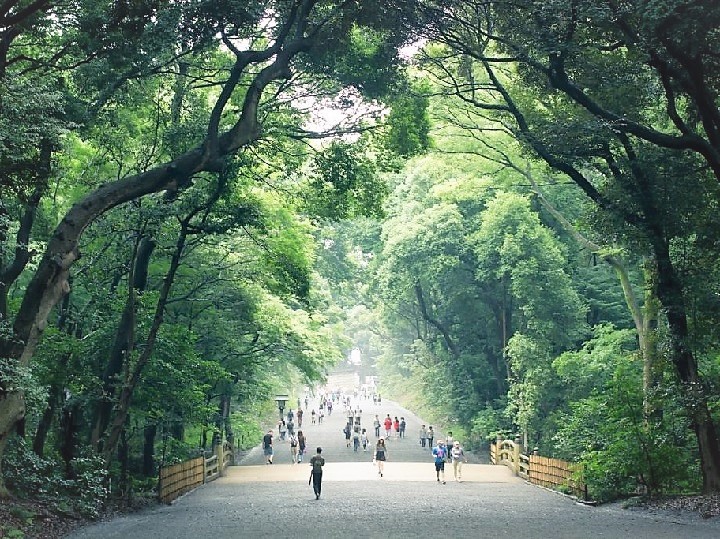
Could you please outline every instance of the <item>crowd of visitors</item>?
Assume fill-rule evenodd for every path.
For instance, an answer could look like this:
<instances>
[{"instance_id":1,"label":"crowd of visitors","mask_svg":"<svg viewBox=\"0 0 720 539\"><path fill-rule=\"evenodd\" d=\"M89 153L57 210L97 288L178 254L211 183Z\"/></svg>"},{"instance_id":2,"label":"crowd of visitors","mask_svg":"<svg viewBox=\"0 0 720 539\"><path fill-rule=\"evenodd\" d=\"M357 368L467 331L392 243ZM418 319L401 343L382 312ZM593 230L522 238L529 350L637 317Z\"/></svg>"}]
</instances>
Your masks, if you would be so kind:
<instances>
[{"instance_id":1,"label":"crowd of visitors","mask_svg":"<svg viewBox=\"0 0 720 539\"><path fill-rule=\"evenodd\" d=\"M277 424L279 440L288 442L291 464L301 464L309 446L308 435L312 436L313 426L322 424L325 417L331 416L334 409L342 410L345 424L342 430L345 447L355 452L368 453L379 479L385 477L385 465L391 458L393 448L388 448L388 442L395 440L404 445L407 438L407 422L405 417L378 413L377 409L383 405L379 394L372 394L372 406L368 397L334 391L312 397L308 395L297 399L298 408L289 410ZM446 484L446 465L451 466L454 481L462 481L462 466L467 460L464 450L459 440L455 440L450 430L445 437L437 437L433 426L422 424L419 429L417 443L428 452L435 468L435 476L438 483ZM316 447L310 462L311 470L309 482L313 487L316 499L320 499L323 468L325 464L322 447ZM273 444L273 430L264 435L262 445L267 465L272 464L275 451ZM310 415L310 426L303 431L303 418ZM342 456L335 459L342 460Z\"/></svg>"}]
</instances>

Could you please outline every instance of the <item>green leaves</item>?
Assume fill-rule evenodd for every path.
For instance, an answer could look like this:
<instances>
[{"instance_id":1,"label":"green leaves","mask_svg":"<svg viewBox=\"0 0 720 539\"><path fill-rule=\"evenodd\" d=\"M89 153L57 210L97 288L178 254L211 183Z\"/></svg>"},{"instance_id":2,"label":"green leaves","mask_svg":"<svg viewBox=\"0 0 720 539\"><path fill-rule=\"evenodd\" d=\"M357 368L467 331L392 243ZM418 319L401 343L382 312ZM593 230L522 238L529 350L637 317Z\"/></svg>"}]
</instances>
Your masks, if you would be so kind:
<instances>
[{"instance_id":1,"label":"green leaves","mask_svg":"<svg viewBox=\"0 0 720 539\"><path fill-rule=\"evenodd\" d=\"M383 213L382 205L387 191L385 184L372 160L364 153L360 144L351 144L343 142L332 142L328 147L319 151L312 162L307 189L304 196L309 214L335 221L360 217L380 217Z\"/></svg>"}]
</instances>

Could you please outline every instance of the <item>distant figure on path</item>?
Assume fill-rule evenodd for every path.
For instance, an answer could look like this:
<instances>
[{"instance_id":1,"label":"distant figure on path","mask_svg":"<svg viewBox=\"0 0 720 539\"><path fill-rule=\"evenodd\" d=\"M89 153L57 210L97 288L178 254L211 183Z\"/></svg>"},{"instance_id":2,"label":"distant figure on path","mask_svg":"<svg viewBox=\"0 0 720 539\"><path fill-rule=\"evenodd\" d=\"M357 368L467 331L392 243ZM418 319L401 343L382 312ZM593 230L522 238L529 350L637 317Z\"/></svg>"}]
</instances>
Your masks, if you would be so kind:
<instances>
[{"instance_id":1,"label":"distant figure on path","mask_svg":"<svg viewBox=\"0 0 720 539\"><path fill-rule=\"evenodd\" d=\"M352 435L353 443L353 448L354 452L357 452L360 446L360 438L359 427L355 426L353 430L353 437Z\"/></svg>"},{"instance_id":2,"label":"distant figure on path","mask_svg":"<svg viewBox=\"0 0 720 539\"><path fill-rule=\"evenodd\" d=\"M298 461L298 440L297 436L293 433L289 438L290 444L291 460L292 464L296 464Z\"/></svg>"},{"instance_id":3,"label":"distant figure on path","mask_svg":"<svg viewBox=\"0 0 720 539\"><path fill-rule=\"evenodd\" d=\"M314 408L311 411L311 424L316 424L316 412Z\"/></svg>"},{"instance_id":4,"label":"distant figure on path","mask_svg":"<svg viewBox=\"0 0 720 539\"><path fill-rule=\"evenodd\" d=\"M426 447L427 434L427 430L425 425L423 424L420 429L419 434L419 439L421 447L424 448Z\"/></svg>"},{"instance_id":5,"label":"distant figure on path","mask_svg":"<svg viewBox=\"0 0 720 539\"><path fill-rule=\"evenodd\" d=\"M387 459L387 451L384 439L380 437L377 442L374 453L374 461L378 468L379 477L383 477L384 469L384 463Z\"/></svg>"},{"instance_id":6,"label":"distant figure on path","mask_svg":"<svg viewBox=\"0 0 720 539\"><path fill-rule=\"evenodd\" d=\"M448 431L447 435L445 439L445 446L448 451L454 446L454 441L452 433L452 431Z\"/></svg>"},{"instance_id":7,"label":"distant figure on path","mask_svg":"<svg viewBox=\"0 0 720 539\"><path fill-rule=\"evenodd\" d=\"M399 437L400 423L397 416L395 416L393 423L393 428L395 433L395 437Z\"/></svg>"},{"instance_id":8,"label":"distant figure on path","mask_svg":"<svg viewBox=\"0 0 720 539\"><path fill-rule=\"evenodd\" d=\"M392 427L392 420L389 414L388 414L384 420L384 425L386 437L389 438Z\"/></svg>"},{"instance_id":9,"label":"distant figure on path","mask_svg":"<svg viewBox=\"0 0 720 539\"><path fill-rule=\"evenodd\" d=\"M298 436L297 434L298 442L298 463L301 463L306 450L306 438L302 430L298 430Z\"/></svg>"},{"instance_id":10,"label":"distant figure on path","mask_svg":"<svg viewBox=\"0 0 720 539\"><path fill-rule=\"evenodd\" d=\"M321 456L322 450L321 446L316 448L316 455L313 456L310 461L311 469L311 479L316 499L317 501L321 494L321 490L323 467L325 463L325 459Z\"/></svg>"},{"instance_id":11,"label":"distant figure on path","mask_svg":"<svg viewBox=\"0 0 720 539\"><path fill-rule=\"evenodd\" d=\"M364 453L365 452L367 451L368 440L368 437L366 429L363 428L360 437L360 441L362 445Z\"/></svg>"},{"instance_id":12,"label":"distant figure on path","mask_svg":"<svg viewBox=\"0 0 720 539\"><path fill-rule=\"evenodd\" d=\"M436 477L438 482L442 481L442 485L446 483L445 478L445 472L444 467L447 456L447 451L444 444L444 440L439 440L437 445L432 451L432 455L433 455L436 473Z\"/></svg>"},{"instance_id":13,"label":"distant figure on path","mask_svg":"<svg viewBox=\"0 0 720 539\"><path fill-rule=\"evenodd\" d=\"M300 409L298 409L297 413L298 429L302 428L303 416L303 411L301 407Z\"/></svg>"},{"instance_id":14,"label":"distant figure on path","mask_svg":"<svg viewBox=\"0 0 720 539\"><path fill-rule=\"evenodd\" d=\"M399 435L402 439L403 438L405 437L406 423L405 418L401 416L399 426Z\"/></svg>"},{"instance_id":15,"label":"distant figure on path","mask_svg":"<svg viewBox=\"0 0 720 539\"><path fill-rule=\"evenodd\" d=\"M285 438L287 429L286 424L284 419L281 419L278 424L279 435L281 441L286 439Z\"/></svg>"},{"instance_id":16,"label":"distant figure on path","mask_svg":"<svg viewBox=\"0 0 720 539\"><path fill-rule=\"evenodd\" d=\"M351 436L352 428L350 423L346 423L345 428L344 426L343 432L345 436L346 443L346 447L350 447L350 440Z\"/></svg>"},{"instance_id":17,"label":"distant figure on path","mask_svg":"<svg viewBox=\"0 0 720 539\"><path fill-rule=\"evenodd\" d=\"M464 451L460 444L460 442L456 440L450 450L450 454L452 461L454 477L457 482L461 482L461 476L462 466L463 462L467 462L467 458L465 456Z\"/></svg>"},{"instance_id":18,"label":"distant figure on path","mask_svg":"<svg viewBox=\"0 0 720 539\"><path fill-rule=\"evenodd\" d=\"M266 464L273 464L273 431L269 430L263 437L263 451L266 458Z\"/></svg>"},{"instance_id":19,"label":"distant figure on path","mask_svg":"<svg viewBox=\"0 0 720 539\"><path fill-rule=\"evenodd\" d=\"M378 438L380 437L380 431L381 423L379 419L379 417L376 413L373 423L373 425L375 432L375 437Z\"/></svg>"},{"instance_id":20,"label":"distant figure on path","mask_svg":"<svg viewBox=\"0 0 720 539\"><path fill-rule=\"evenodd\" d=\"M432 449L433 447L434 431L432 426L429 426L427 432L427 441L428 447Z\"/></svg>"}]
</instances>

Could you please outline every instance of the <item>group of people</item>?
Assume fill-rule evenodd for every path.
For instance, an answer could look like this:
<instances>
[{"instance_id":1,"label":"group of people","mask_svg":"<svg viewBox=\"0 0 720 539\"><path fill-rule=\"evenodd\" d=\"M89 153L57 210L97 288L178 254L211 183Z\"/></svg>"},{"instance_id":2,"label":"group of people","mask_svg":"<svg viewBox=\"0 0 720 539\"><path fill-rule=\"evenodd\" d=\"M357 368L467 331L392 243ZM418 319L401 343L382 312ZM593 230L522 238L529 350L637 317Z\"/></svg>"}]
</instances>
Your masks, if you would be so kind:
<instances>
[{"instance_id":1,"label":"group of people","mask_svg":"<svg viewBox=\"0 0 720 539\"><path fill-rule=\"evenodd\" d=\"M356 453L360 450L372 452L372 461L380 478L384 477L385 464L388 459L387 441L392 438L405 438L407 424L404 417L392 417L389 413L382 421L377 413L372 421L376 442L373 448L369 438L368 428L362 426L362 410L340 395L334 398L321 399L320 410L331 410L332 402L338 402L345 406L347 421L343 430L347 448L351 445ZM462 464L467 461L464 450L459 441L453 439L452 432L448 432L446 437L435 440L435 433L432 425L427 427L423 424L419 431L419 443L421 447L430 449L431 455L435 468L437 481L442 484L446 484L445 471L447 465L451 465L455 481L460 482L462 478ZM308 444L307 438L301 429L304 410L300 406L295 413L292 409L278 424L280 439L289 441L292 464L302 463ZM312 485L317 500L321 496L322 470L325 463L321 447L317 447L316 452L310 460L311 472L309 481ZM269 430L263 437L263 448L267 464L273 464L273 431ZM313 408L310 413L313 425L317 420L322 421L323 413L318 414ZM297 418L298 430L294 430ZM307 400L304 407L308 407Z\"/></svg>"},{"instance_id":2,"label":"group of people","mask_svg":"<svg viewBox=\"0 0 720 539\"><path fill-rule=\"evenodd\" d=\"M381 426L384 427L385 437L389 438L394 431L395 437L404 438L406 429L406 422L404 417L397 418L397 415L393 418L388 413L381 424L378 414L376 415L373 424L376 437L380 437L380 430Z\"/></svg>"}]
</instances>

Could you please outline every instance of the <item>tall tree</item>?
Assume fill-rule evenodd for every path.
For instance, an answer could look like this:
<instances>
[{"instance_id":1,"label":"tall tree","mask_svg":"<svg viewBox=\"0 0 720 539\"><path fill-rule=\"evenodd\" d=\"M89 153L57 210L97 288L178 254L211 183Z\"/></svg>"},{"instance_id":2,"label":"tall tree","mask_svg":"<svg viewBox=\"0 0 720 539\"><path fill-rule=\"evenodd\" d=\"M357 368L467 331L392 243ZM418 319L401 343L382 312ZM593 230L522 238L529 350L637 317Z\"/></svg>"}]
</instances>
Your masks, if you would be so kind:
<instances>
[{"instance_id":1,"label":"tall tree","mask_svg":"<svg viewBox=\"0 0 720 539\"><path fill-rule=\"evenodd\" d=\"M92 50L103 50L102 60L113 80L102 84L97 76L84 89L119 88L142 75L163 75L163 66L176 55L212 47L221 62L212 73L201 66L197 78L216 87L215 99L202 136L180 154L123 177L92 187L66 212L51 235L14 317L6 316L0 354L10 366L25 366L30 362L46 324L48 314L69 288L70 269L79 257L78 243L85 229L108 210L151 193L181 191L190 186L196 173L222 171L228 156L264 137L264 129L280 131L260 110L268 103L282 104L282 96L293 99L293 82L302 93L303 78L292 75L301 71L312 72L330 88L337 91L343 84L357 87L377 98L393 79L397 62L397 47L405 41L403 3L348 2L325 0L278 0L271 3L254 2L241 6L191 4L186 11L177 11L176 6L138 5L128 12L121 9L110 18L89 8L82 22L96 21L78 42ZM0 458L12 430L23 422L24 410L22 395L5 376L0 383ZM7 15L5 27L19 45L24 31L28 37L37 28L54 28L69 20L48 4L38 2L40 18L25 20ZM374 47L355 49L365 27L374 37ZM146 56L122 63L127 48ZM98 108L107 103L109 96L98 90L95 94ZM90 76L97 64L86 64L90 69L83 71L82 65L73 73ZM158 34L144 33L147 21L154 22ZM140 36L148 39L155 47L137 47ZM172 29L170 42L154 39ZM384 64L382 71L361 66ZM51 32L47 35L70 36L71 32ZM38 60L32 67L41 70L46 64ZM10 11L19 14L16 4L9 4ZM170 51L170 58L160 53Z\"/></svg>"},{"instance_id":2,"label":"tall tree","mask_svg":"<svg viewBox=\"0 0 720 539\"><path fill-rule=\"evenodd\" d=\"M662 4L640 2L600 5L595 2L428 2L430 35L457 53L457 65L467 66L459 71L444 70L449 90L483 113L505 121L514 135L552 168L567 175L604 214L605 224L624 234L633 229L627 240L648 250L654 261L658 297L667 323L670 355L681 383L677 391L693 396L687 412L698 442L705 491L720 490L720 444L707 403L708 395L691 342L684 284L674 259L672 244L691 240L691 227L706 228L702 220L686 223L682 207L707 192L712 200L718 200L717 182L720 178L717 99L717 41L712 38L720 7L677 0ZM677 191L677 177L683 177L683 193ZM690 36L687 31L690 25L697 30Z\"/></svg>"}]
</instances>

